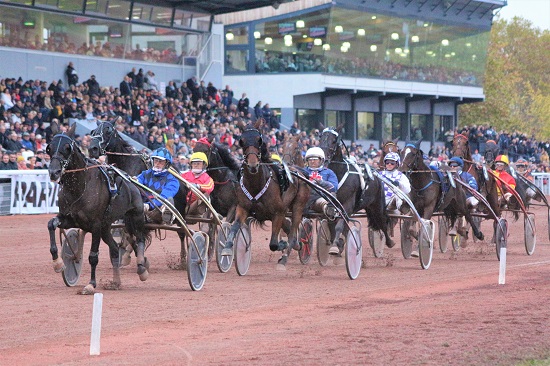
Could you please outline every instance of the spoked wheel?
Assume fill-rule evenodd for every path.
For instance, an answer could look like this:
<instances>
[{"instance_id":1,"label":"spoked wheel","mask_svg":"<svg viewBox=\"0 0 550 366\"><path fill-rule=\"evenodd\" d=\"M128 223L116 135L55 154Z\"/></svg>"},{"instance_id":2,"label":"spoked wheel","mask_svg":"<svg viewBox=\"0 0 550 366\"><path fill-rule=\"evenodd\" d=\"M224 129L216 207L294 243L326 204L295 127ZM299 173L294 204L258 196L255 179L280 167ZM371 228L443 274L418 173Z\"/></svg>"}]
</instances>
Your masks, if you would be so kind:
<instances>
[{"instance_id":1,"label":"spoked wheel","mask_svg":"<svg viewBox=\"0 0 550 366\"><path fill-rule=\"evenodd\" d=\"M480 229L481 227L482 217L478 216L474 216L473 215L472 220L477 229ZM475 242L477 242L479 240L475 237L476 236L472 234L473 240ZM472 232L473 234L473 229Z\"/></svg>"},{"instance_id":2,"label":"spoked wheel","mask_svg":"<svg viewBox=\"0 0 550 366\"><path fill-rule=\"evenodd\" d=\"M223 222L217 233L215 245L216 260L218 268L220 272L225 273L229 271L231 267L233 261L234 255L234 249L232 255L222 256L221 254L226 245L228 235L230 230L231 224L227 222Z\"/></svg>"},{"instance_id":3,"label":"spoked wheel","mask_svg":"<svg viewBox=\"0 0 550 366\"><path fill-rule=\"evenodd\" d=\"M500 262L500 249L507 246L507 223L506 219L503 218L502 217L496 227L495 237L496 241L496 250L497 258Z\"/></svg>"},{"instance_id":4,"label":"spoked wheel","mask_svg":"<svg viewBox=\"0 0 550 366\"><path fill-rule=\"evenodd\" d=\"M362 259L362 250L361 235L360 230L357 226L352 226L347 235L346 240L345 252L346 268L349 278L353 280L357 278L359 274L361 269Z\"/></svg>"},{"instance_id":5,"label":"spoked wheel","mask_svg":"<svg viewBox=\"0 0 550 366\"><path fill-rule=\"evenodd\" d=\"M206 280L208 261L208 247L207 242L202 232L195 232L188 244L187 261L187 272L189 284L193 291L201 290Z\"/></svg>"},{"instance_id":6,"label":"spoked wheel","mask_svg":"<svg viewBox=\"0 0 550 366\"><path fill-rule=\"evenodd\" d=\"M379 258L383 257L385 244L385 236L383 232L381 231L376 231L372 229L369 227L368 231L368 235L369 243L375 257Z\"/></svg>"},{"instance_id":7,"label":"spoked wheel","mask_svg":"<svg viewBox=\"0 0 550 366\"><path fill-rule=\"evenodd\" d=\"M428 269L431 263L433 254L434 227L434 221L421 219L422 224L425 230L421 227L419 233L419 256L421 265L423 269Z\"/></svg>"},{"instance_id":8,"label":"spoked wheel","mask_svg":"<svg viewBox=\"0 0 550 366\"><path fill-rule=\"evenodd\" d=\"M299 237L300 243L301 248L298 253L301 264L307 264L309 261L313 252L313 223L311 219L307 218L303 218L300 224L299 233Z\"/></svg>"},{"instance_id":9,"label":"spoked wheel","mask_svg":"<svg viewBox=\"0 0 550 366\"><path fill-rule=\"evenodd\" d=\"M217 233L218 235L217 225L213 222L209 222L211 223L200 223L199 226L199 230L202 231L207 234L208 238L208 261L211 261L214 256L215 252L215 244L217 240ZM210 218L212 218L211 217L210 213L205 217Z\"/></svg>"},{"instance_id":10,"label":"spoked wheel","mask_svg":"<svg viewBox=\"0 0 550 366\"><path fill-rule=\"evenodd\" d=\"M242 225L239 231L236 236L235 241L235 261L237 273L241 276L245 276L249 269L251 260L251 236L250 227L247 225Z\"/></svg>"},{"instance_id":11,"label":"spoked wheel","mask_svg":"<svg viewBox=\"0 0 550 366\"><path fill-rule=\"evenodd\" d=\"M524 237L526 253L531 256L534 253L536 244L535 219L534 214L527 214L524 219Z\"/></svg>"},{"instance_id":12,"label":"spoked wheel","mask_svg":"<svg viewBox=\"0 0 550 366\"><path fill-rule=\"evenodd\" d=\"M456 252L460 250L462 243L462 241L463 239L461 235L457 234L458 235L451 236L451 240L453 248L454 251Z\"/></svg>"},{"instance_id":13,"label":"spoked wheel","mask_svg":"<svg viewBox=\"0 0 550 366\"><path fill-rule=\"evenodd\" d=\"M329 228L327 219L323 219L318 222L317 235L317 256L320 266L327 266L330 256L329 252L331 239L330 229Z\"/></svg>"},{"instance_id":14,"label":"spoked wheel","mask_svg":"<svg viewBox=\"0 0 550 366\"><path fill-rule=\"evenodd\" d=\"M86 232L75 228L71 228L66 231L66 238L63 239L62 246L61 257L65 265L65 269L62 273L62 278L67 287L74 287L78 282L81 274L83 254L83 245Z\"/></svg>"},{"instance_id":15,"label":"spoked wheel","mask_svg":"<svg viewBox=\"0 0 550 366\"><path fill-rule=\"evenodd\" d=\"M412 241L413 239L409 232L410 227L415 224L410 220L404 219L401 224L401 246L403 257L408 260L411 256L412 248Z\"/></svg>"},{"instance_id":16,"label":"spoked wheel","mask_svg":"<svg viewBox=\"0 0 550 366\"><path fill-rule=\"evenodd\" d=\"M440 252L442 253L446 253L447 251L450 238L448 234L448 228L447 221L444 217L440 216L439 218L438 216L438 237Z\"/></svg>"}]
</instances>

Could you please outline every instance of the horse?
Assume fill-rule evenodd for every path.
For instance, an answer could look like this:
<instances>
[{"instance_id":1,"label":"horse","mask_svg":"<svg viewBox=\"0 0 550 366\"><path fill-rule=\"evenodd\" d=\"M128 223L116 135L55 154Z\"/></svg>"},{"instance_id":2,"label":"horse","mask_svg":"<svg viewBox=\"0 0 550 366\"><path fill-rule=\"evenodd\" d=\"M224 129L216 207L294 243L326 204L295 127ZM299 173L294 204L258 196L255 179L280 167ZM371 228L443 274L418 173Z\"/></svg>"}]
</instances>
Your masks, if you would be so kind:
<instances>
[{"instance_id":1,"label":"horse","mask_svg":"<svg viewBox=\"0 0 550 366\"><path fill-rule=\"evenodd\" d=\"M464 162L463 170L471 174L476 180L478 184L479 190L486 198L491 208L499 218L501 214L501 209L498 200L497 185L495 179L489 174L487 180L482 168L478 167L472 160L468 137L464 134L456 134L453 139L451 152L453 156L456 156L462 158ZM492 161L497 156L492 153L487 153L487 148L490 149L490 141L488 141L486 145L486 150L487 158L492 157Z\"/></svg>"},{"instance_id":2,"label":"horse","mask_svg":"<svg viewBox=\"0 0 550 366\"><path fill-rule=\"evenodd\" d=\"M299 135L292 136L286 135L284 140L282 144L282 159L287 165L294 166L302 168L306 165L302 154L303 145L301 142Z\"/></svg>"},{"instance_id":3,"label":"horse","mask_svg":"<svg viewBox=\"0 0 550 366\"><path fill-rule=\"evenodd\" d=\"M135 148L122 138L114 126L114 123L109 121L98 122L98 127L91 132L92 139L88 151L91 158L97 159L101 155L107 155L107 163L111 164L124 171L131 176L137 176L142 172L150 168L150 161L147 156L136 151ZM174 197L174 206L183 217L185 217L187 205L187 199L188 189L184 183L180 182L180 187L177 193ZM181 243L181 248L180 257L185 264L186 255L185 234L178 232ZM125 257L125 264L129 263L129 257ZM144 193L145 196L149 195Z\"/></svg>"},{"instance_id":4,"label":"horse","mask_svg":"<svg viewBox=\"0 0 550 366\"><path fill-rule=\"evenodd\" d=\"M256 121L255 125L248 125L244 130L238 143L243 150L244 160L240 170L240 184L236 194L237 207L235 220L232 225L229 234L226 249L231 248L237 233L249 215L261 224L269 219L272 223L271 236L269 245L270 251L283 251L282 257L278 261L278 269L285 268L291 249L300 250L300 245L297 239L297 230L302 218L304 208L309 198L310 189L306 182L296 178L291 182L282 182L279 165L272 162L262 135L259 129L262 121ZM291 210L291 227L285 231L288 236L288 242L277 240L285 219L285 214Z\"/></svg>"},{"instance_id":5,"label":"horse","mask_svg":"<svg viewBox=\"0 0 550 366\"><path fill-rule=\"evenodd\" d=\"M357 213L365 209L368 222L370 228L376 231L382 231L385 236L386 244L389 248L393 247L395 243L389 234L390 226L390 219L387 214L385 203L383 183L377 178L371 179L362 173L357 165L349 160L344 158L343 153L345 146L340 134L343 124L335 128L324 128L321 134L319 147L325 152L326 161L329 169L333 170L339 181L336 197L348 214ZM338 246L341 252L343 247L341 240L341 235L345 235L348 229L343 220L338 220L333 231L331 227L331 233L334 239L333 244Z\"/></svg>"},{"instance_id":6,"label":"horse","mask_svg":"<svg viewBox=\"0 0 550 366\"><path fill-rule=\"evenodd\" d=\"M429 220L435 211L442 211L446 217L449 227L453 227L456 220L459 216L463 216L473 229L475 237L480 240L484 238L483 234L475 223L471 214L466 204L466 195L462 186L453 187L449 182L445 182L443 175L439 176L435 170L431 169L425 164L422 150L420 150L420 140L415 143L407 142L405 147L401 152L401 164L399 169L407 175L411 184L411 191L410 196L412 201L420 216L424 219Z\"/></svg>"},{"instance_id":7,"label":"horse","mask_svg":"<svg viewBox=\"0 0 550 366\"><path fill-rule=\"evenodd\" d=\"M226 146L213 141L213 136L207 139L208 143L202 139L197 142L194 149L195 152L201 152L205 153L208 159L208 166L206 170L214 181L215 186L211 195L212 205L219 214L227 218L227 222L233 222L235 216L236 204L235 200L238 183L237 178L240 167L239 163L232 157Z\"/></svg>"},{"instance_id":8,"label":"horse","mask_svg":"<svg viewBox=\"0 0 550 366\"><path fill-rule=\"evenodd\" d=\"M118 244L114 241L111 232L112 222L123 218L127 232L136 240L138 274L143 282L148 276L148 264L144 255L146 234L144 230L144 222L143 203L140 192L133 184L118 176L115 179L117 187L116 195L110 191L107 175L103 167L98 166L96 162L86 158L74 140L76 123L65 133L59 133L59 126L53 121L50 127L55 135L47 148L47 152L51 157L51 163L48 169L51 181L59 181L60 187L58 195L59 209L59 214L48 222L48 227L50 239L50 252L52 256L54 271L59 272L64 270L64 262L58 255L55 234L57 228L65 229L77 228L92 234L92 242L88 260L91 267L91 279L81 292L85 294L92 294L96 286L96 269L98 262L99 246L101 238L109 247L109 252L113 270L113 288L119 288L121 283L120 277Z\"/></svg>"}]
</instances>

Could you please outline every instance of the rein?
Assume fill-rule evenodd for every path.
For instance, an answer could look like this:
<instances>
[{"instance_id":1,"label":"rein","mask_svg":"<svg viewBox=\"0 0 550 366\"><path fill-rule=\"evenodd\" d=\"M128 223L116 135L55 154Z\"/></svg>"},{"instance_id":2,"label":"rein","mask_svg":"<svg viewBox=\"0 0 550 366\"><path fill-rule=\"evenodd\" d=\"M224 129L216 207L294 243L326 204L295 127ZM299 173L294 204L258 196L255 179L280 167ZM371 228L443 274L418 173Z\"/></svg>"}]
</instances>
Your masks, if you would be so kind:
<instances>
[{"instance_id":1,"label":"rein","mask_svg":"<svg viewBox=\"0 0 550 366\"><path fill-rule=\"evenodd\" d=\"M97 165L87 166L83 168L74 169L68 170L64 170L64 174L68 173L72 173L82 171L86 171L93 168L97 168L105 165L99 164L95 164Z\"/></svg>"},{"instance_id":2,"label":"rein","mask_svg":"<svg viewBox=\"0 0 550 366\"><path fill-rule=\"evenodd\" d=\"M105 154L107 155L111 155L128 156L143 156L143 154L139 153L127 153L111 152L107 152L106 150Z\"/></svg>"}]
</instances>

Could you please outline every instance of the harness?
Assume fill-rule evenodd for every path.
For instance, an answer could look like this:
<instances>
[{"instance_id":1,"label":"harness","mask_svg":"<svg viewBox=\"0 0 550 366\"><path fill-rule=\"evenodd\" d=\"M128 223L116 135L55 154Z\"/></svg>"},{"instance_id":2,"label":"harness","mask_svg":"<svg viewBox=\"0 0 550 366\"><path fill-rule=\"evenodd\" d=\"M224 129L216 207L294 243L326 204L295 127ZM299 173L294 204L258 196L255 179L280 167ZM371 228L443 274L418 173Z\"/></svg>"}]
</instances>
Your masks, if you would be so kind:
<instances>
[{"instance_id":1,"label":"harness","mask_svg":"<svg viewBox=\"0 0 550 366\"><path fill-rule=\"evenodd\" d=\"M269 169L270 175L267 181L262 189L259 193L254 196L247 190L243 182L243 177L242 173L239 181L241 188L243 192L249 200L253 202L257 202L263 195L267 190L271 182L272 178L272 171L273 170Z\"/></svg>"}]
</instances>

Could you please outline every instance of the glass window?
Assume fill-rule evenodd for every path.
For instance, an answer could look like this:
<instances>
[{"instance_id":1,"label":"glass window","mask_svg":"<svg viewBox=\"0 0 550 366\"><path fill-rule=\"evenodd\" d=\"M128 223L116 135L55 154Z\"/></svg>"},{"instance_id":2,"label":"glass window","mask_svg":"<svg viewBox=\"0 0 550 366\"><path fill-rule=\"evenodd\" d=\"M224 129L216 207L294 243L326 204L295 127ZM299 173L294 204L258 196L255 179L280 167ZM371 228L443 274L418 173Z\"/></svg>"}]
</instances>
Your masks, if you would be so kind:
<instances>
[{"instance_id":1,"label":"glass window","mask_svg":"<svg viewBox=\"0 0 550 366\"><path fill-rule=\"evenodd\" d=\"M225 72L229 74L234 73L243 72L247 72L247 66L249 57L248 56L248 50L226 50L225 65Z\"/></svg>"},{"instance_id":2,"label":"glass window","mask_svg":"<svg viewBox=\"0 0 550 366\"><path fill-rule=\"evenodd\" d=\"M132 19L135 20L147 22L152 22L153 6L141 4L141 3L134 2L134 5L132 11Z\"/></svg>"},{"instance_id":3,"label":"glass window","mask_svg":"<svg viewBox=\"0 0 550 366\"><path fill-rule=\"evenodd\" d=\"M296 120L302 131L306 131L308 134L312 130L317 129L319 121L323 120L322 110L306 109L297 109L296 116Z\"/></svg>"},{"instance_id":4,"label":"glass window","mask_svg":"<svg viewBox=\"0 0 550 366\"><path fill-rule=\"evenodd\" d=\"M397 138L402 140L401 131L401 123L403 115L398 113L383 113L382 118L382 141L392 140Z\"/></svg>"},{"instance_id":5,"label":"glass window","mask_svg":"<svg viewBox=\"0 0 550 366\"><path fill-rule=\"evenodd\" d=\"M151 21L156 24L160 24L169 26L171 25L172 17L172 9L170 8L156 6L154 7L153 8L152 17Z\"/></svg>"},{"instance_id":6,"label":"glass window","mask_svg":"<svg viewBox=\"0 0 550 366\"><path fill-rule=\"evenodd\" d=\"M357 139L362 140L374 139L374 113L368 112L357 112L357 121L358 125L357 134Z\"/></svg>"},{"instance_id":7,"label":"glass window","mask_svg":"<svg viewBox=\"0 0 550 366\"><path fill-rule=\"evenodd\" d=\"M86 13L93 14L95 13L115 18L129 20L130 2L121 0L87 0L86 7Z\"/></svg>"},{"instance_id":8,"label":"glass window","mask_svg":"<svg viewBox=\"0 0 550 366\"><path fill-rule=\"evenodd\" d=\"M410 139L416 141L421 139L428 140L432 140L427 130L427 115L422 115L412 114L411 118Z\"/></svg>"},{"instance_id":9,"label":"glass window","mask_svg":"<svg viewBox=\"0 0 550 366\"><path fill-rule=\"evenodd\" d=\"M248 27L240 27L236 28L227 28L225 34L225 39L226 45L229 45L248 44Z\"/></svg>"}]
</instances>

